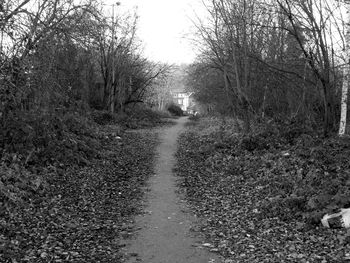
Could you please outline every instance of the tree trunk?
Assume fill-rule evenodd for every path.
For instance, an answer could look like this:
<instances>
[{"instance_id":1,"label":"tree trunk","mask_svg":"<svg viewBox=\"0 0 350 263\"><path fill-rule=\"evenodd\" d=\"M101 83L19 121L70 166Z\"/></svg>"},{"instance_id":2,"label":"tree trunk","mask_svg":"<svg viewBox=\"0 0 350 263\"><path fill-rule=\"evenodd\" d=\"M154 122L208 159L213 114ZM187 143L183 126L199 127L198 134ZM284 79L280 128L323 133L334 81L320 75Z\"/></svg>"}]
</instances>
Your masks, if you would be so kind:
<instances>
[{"instance_id":1,"label":"tree trunk","mask_svg":"<svg viewBox=\"0 0 350 263\"><path fill-rule=\"evenodd\" d=\"M261 117L264 118L265 118L265 114L266 102L266 98L268 86L266 85L265 84L264 91L263 99L262 108L262 112Z\"/></svg>"},{"instance_id":2,"label":"tree trunk","mask_svg":"<svg viewBox=\"0 0 350 263\"><path fill-rule=\"evenodd\" d=\"M347 106L348 90L348 86L350 70L349 65L349 61L347 58L347 62L344 68L344 76L342 88L341 99L341 113L339 127L339 136L343 136L344 135L346 131L347 115Z\"/></svg>"},{"instance_id":3,"label":"tree trunk","mask_svg":"<svg viewBox=\"0 0 350 263\"><path fill-rule=\"evenodd\" d=\"M328 82L330 81L324 81L322 82L324 94L324 137L328 137L333 130L334 132L334 106L332 98L331 87L331 83Z\"/></svg>"},{"instance_id":4,"label":"tree trunk","mask_svg":"<svg viewBox=\"0 0 350 263\"><path fill-rule=\"evenodd\" d=\"M110 112L113 114L115 111L115 86L112 82L110 94Z\"/></svg>"},{"instance_id":5,"label":"tree trunk","mask_svg":"<svg viewBox=\"0 0 350 263\"><path fill-rule=\"evenodd\" d=\"M342 90L341 97L341 113L339 127L339 133L338 131L339 136L341 136L345 135L346 130L347 118L347 111L348 89L349 83L350 67L350 63L349 65L350 59L349 53L350 49L350 4L348 4L347 7L348 22L346 30L345 42L345 64L343 72L344 77L343 78Z\"/></svg>"}]
</instances>

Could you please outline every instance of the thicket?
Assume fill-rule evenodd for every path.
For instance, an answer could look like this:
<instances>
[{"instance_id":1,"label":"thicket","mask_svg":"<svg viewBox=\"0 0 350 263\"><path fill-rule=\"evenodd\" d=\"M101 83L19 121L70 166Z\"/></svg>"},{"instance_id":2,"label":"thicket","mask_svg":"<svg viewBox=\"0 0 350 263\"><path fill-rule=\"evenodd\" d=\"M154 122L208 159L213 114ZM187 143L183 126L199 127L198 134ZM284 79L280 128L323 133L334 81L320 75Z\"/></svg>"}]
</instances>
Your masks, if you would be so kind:
<instances>
[{"instance_id":1,"label":"thicket","mask_svg":"<svg viewBox=\"0 0 350 263\"><path fill-rule=\"evenodd\" d=\"M201 105L203 113L217 113L233 116L242 121L241 127L248 133L254 121L263 119L296 120L322 130L326 136L335 132L338 126L340 113L341 90L344 82L343 67L346 62L346 42L348 38L345 17L346 3L331 0L323 1L319 0L295 1L288 0L270 1L266 0L260 1L243 0L237 1L224 0L222 1L205 1L206 19L195 21L198 40L201 44L201 52L196 61L188 69L187 85Z\"/></svg>"},{"instance_id":2,"label":"thicket","mask_svg":"<svg viewBox=\"0 0 350 263\"><path fill-rule=\"evenodd\" d=\"M265 124L255 125L253 130L248 134L241 133L234 120L216 121L216 118L208 121L205 120L195 121L190 125L199 126L205 134L200 136L204 143L199 149L199 153L213 170L218 169L218 173L222 171L248 181L254 180L260 185L259 193L265 200L260 203L263 211L263 216L270 217L277 217L287 221L291 219L304 220L305 223L319 225L322 217L327 213L331 213L341 208L350 208L349 179L350 166L348 160L350 153L349 149L350 139L346 137L342 138L330 138L324 139L322 132L292 123L285 123L271 122L267 125ZM211 125L211 128L203 128L207 125ZM236 186L232 185L233 190Z\"/></svg>"},{"instance_id":3,"label":"thicket","mask_svg":"<svg viewBox=\"0 0 350 263\"><path fill-rule=\"evenodd\" d=\"M98 155L86 159L88 163L81 165L71 163L41 167L25 166L15 165L12 159L11 168L0 166L1 181L8 191L0 188L0 257L3 262L46 262L50 261L59 262L65 261L76 262L120 262L123 255L119 237L132 231L132 218L139 209L138 205L142 196L142 187L152 173L152 166L153 150L157 141L157 134L153 132L123 132L124 128L117 125L101 125L93 128L97 128L97 136L98 148L94 148ZM65 148L61 147L56 153L60 155L66 153ZM81 155L77 151L74 156Z\"/></svg>"},{"instance_id":4,"label":"thicket","mask_svg":"<svg viewBox=\"0 0 350 263\"><path fill-rule=\"evenodd\" d=\"M254 179L261 183L264 190L262 195L271 197L264 203L266 212L282 218L299 217L309 222L320 222L320 217L336 208L348 207L350 202L348 175L349 142L348 138L335 138L340 116L341 89L349 83L346 74L347 62L345 52L349 38L345 16L345 9L349 4L330 0L324 1L316 0L298 1L283 0L273 1L252 1L248 0L236 1L206 1L205 6L209 19L196 21L197 35L203 46L197 61L188 68L187 85L200 105L202 114L212 114L235 121L233 125L227 125L228 129L208 144L219 152L210 161L220 169L227 167L248 181ZM234 134L226 136L229 130L235 130Z\"/></svg>"},{"instance_id":5,"label":"thicket","mask_svg":"<svg viewBox=\"0 0 350 263\"><path fill-rule=\"evenodd\" d=\"M343 262L349 247L349 237L346 229L328 229L321 226L321 219L325 214L339 211L339 208L349 207L350 202L349 187L349 138L329 138L325 140L322 133L300 127L292 123L280 124L272 121L269 125L262 125L257 129L248 134L242 134L237 127L234 119L227 118L224 122L217 118L202 118L198 121L190 122L190 128L181 137L178 155L178 165L175 171L180 176L179 185L196 215L200 218L200 229L204 232L211 249L234 262L279 262L287 259L291 262L318 262L323 259L329 262Z\"/></svg>"},{"instance_id":6,"label":"thicket","mask_svg":"<svg viewBox=\"0 0 350 263\"><path fill-rule=\"evenodd\" d=\"M169 67L148 61L141 53L136 35L137 17L135 13L121 13L116 5L105 5L99 0L74 2L70 1L49 0L39 1L16 0L4 1L0 4L0 138L0 207L20 204L30 200L32 195L43 194L46 190L46 182L48 178L71 166L83 166L100 157L101 140L105 139L100 133L100 125L115 124L121 129L110 136L117 137L124 128L134 128L160 124L165 113L155 112L143 103L157 78L167 74Z\"/></svg>"},{"instance_id":7,"label":"thicket","mask_svg":"<svg viewBox=\"0 0 350 263\"><path fill-rule=\"evenodd\" d=\"M72 165L87 165L91 159L97 157L100 145L96 131L93 122L77 114L62 114L48 115L22 112L12 115L12 119L4 124L0 137L1 141L0 168L1 166L1 189L0 193L2 205L8 204L8 201L13 204L21 203L23 198L27 201L31 194L45 190L46 176L50 176L49 170L58 168L62 169Z\"/></svg>"},{"instance_id":8,"label":"thicket","mask_svg":"<svg viewBox=\"0 0 350 263\"><path fill-rule=\"evenodd\" d=\"M267 216L276 216L287 221L290 217L302 219L311 224L319 225L321 219L325 214L337 211L341 208L350 208L349 181L349 175L350 167L347 160L350 154L348 147L350 142L349 138L329 138L325 140L321 134L304 127L299 127L294 124L290 125L272 125L242 137L239 144L242 152L237 154L244 155L246 151L255 158L262 156L256 163L256 177L265 179L266 187L266 196L270 196L263 205Z\"/></svg>"},{"instance_id":9,"label":"thicket","mask_svg":"<svg viewBox=\"0 0 350 263\"><path fill-rule=\"evenodd\" d=\"M172 115L177 116L183 116L183 111L180 106L174 103L169 103L171 104L167 105L167 111L171 113Z\"/></svg>"}]
</instances>

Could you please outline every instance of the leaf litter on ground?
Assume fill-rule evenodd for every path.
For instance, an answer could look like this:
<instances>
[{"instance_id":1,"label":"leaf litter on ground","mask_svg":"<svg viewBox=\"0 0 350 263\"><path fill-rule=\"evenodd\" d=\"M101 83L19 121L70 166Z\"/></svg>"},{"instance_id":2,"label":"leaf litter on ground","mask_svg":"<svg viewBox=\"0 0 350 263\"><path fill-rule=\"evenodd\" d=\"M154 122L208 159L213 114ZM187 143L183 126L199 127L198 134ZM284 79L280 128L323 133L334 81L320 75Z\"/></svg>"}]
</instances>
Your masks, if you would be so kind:
<instances>
[{"instance_id":1,"label":"leaf litter on ground","mask_svg":"<svg viewBox=\"0 0 350 263\"><path fill-rule=\"evenodd\" d=\"M0 207L0 262L96 262L120 262L122 256L120 238L130 235L133 225L133 216L140 211L140 200L143 195L142 187L153 172L153 150L157 142L157 132L150 130L142 130L142 132L128 132L114 125L99 126L98 135L100 146L97 156L88 160L85 165L50 166L45 170L46 190L33 195L24 203L19 203L15 206L9 206L3 198Z\"/></svg>"},{"instance_id":2,"label":"leaf litter on ground","mask_svg":"<svg viewBox=\"0 0 350 263\"><path fill-rule=\"evenodd\" d=\"M342 151L347 142L341 143L331 140L311 145L306 135L296 136L294 145L288 136L278 134L263 139L243 136L235 131L233 124L227 124L224 128L219 120L205 118L190 124L187 130L179 139L179 147L177 155L178 163L175 170L179 178L180 191L184 193L189 204L200 219L200 230L206 234L206 244L214 244L215 250L226 258L227 262L347 262L350 254L349 235L346 229L327 229L320 226L320 217L332 208L341 206L349 197L344 190L349 166L345 160L349 158L349 151ZM338 203L335 199L341 192L343 197ZM305 141L299 142L305 136Z\"/></svg>"}]
</instances>

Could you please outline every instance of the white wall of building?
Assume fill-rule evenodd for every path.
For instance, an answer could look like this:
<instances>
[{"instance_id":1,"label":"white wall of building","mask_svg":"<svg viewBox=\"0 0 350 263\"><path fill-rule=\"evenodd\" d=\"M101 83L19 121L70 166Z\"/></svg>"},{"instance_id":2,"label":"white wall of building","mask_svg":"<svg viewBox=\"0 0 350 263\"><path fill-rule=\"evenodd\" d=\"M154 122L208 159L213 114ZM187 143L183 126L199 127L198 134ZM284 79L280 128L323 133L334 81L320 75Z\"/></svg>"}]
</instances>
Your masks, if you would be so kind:
<instances>
[{"instance_id":1,"label":"white wall of building","mask_svg":"<svg viewBox=\"0 0 350 263\"><path fill-rule=\"evenodd\" d=\"M187 111L189 106L190 106L190 97L191 93L175 93L174 96L175 101L180 105L182 110L185 111Z\"/></svg>"}]
</instances>

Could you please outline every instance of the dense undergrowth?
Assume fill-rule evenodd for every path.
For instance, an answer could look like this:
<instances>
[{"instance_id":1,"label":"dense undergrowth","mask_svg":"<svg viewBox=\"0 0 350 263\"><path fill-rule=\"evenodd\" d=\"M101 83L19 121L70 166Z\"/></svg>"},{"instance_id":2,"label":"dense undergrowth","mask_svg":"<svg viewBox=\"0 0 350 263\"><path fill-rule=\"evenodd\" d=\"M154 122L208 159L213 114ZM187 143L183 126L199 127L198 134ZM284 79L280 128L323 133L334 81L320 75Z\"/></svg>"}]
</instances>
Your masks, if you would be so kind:
<instances>
[{"instance_id":1,"label":"dense undergrowth","mask_svg":"<svg viewBox=\"0 0 350 263\"><path fill-rule=\"evenodd\" d=\"M177 116L183 116L184 114L184 113L180 106L174 103L170 103L172 104L167 105L167 111L171 113L172 115Z\"/></svg>"},{"instance_id":2,"label":"dense undergrowth","mask_svg":"<svg viewBox=\"0 0 350 263\"><path fill-rule=\"evenodd\" d=\"M113 115L108 112L104 111L96 111L91 113L92 119L97 123L103 125L116 123L126 128L134 129L141 128L149 127L153 127L157 125L161 125L170 121L165 121L165 118L172 118L170 112L154 110L152 109L140 106L134 106L136 107L126 109L125 112Z\"/></svg>"},{"instance_id":3,"label":"dense undergrowth","mask_svg":"<svg viewBox=\"0 0 350 263\"><path fill-rule=\"evenodd\" d=\"M192 122L187 132L182 135L178 155L177 174L181 177L180 185L190 203L202 220L202 228L211 242L213 251L218 251L227 258L227 262L344 262L349 255L349 236L344 229L326 229L320 226L320 219L325 214L348 206L350 201L349 182L350 165L348 161L350 156L349 139L330 138L324 139L310 129L293 125L279 125L275 124L261 125L252 133L244 136L237 132L233 123L227 120L224 124L214 119L204 119Z\"/></svg>"},{"instance_id":4,"label":"dense undergrowth","mask_svg":"<svg viewBox=\"0 0 350 263\"><path fill-rule=\"evenodd\" d=\"M67 113L43 114L31 113L14 115L4 123L1 135L0 189L0 262L116 262L120 257L119 239L121 235L128 235L131 215L136 213L138 208L137 204L142 195L141 187L152 172L152 151L157 141L156 134L145 131L138 133L127 132L129 128L142 128L166 124L163 118L167 116L150 110L137 109L128 111L121 117L111 115L105 112L94 112L92 118L76 113Z\"/></svg>"}]
</instances>

